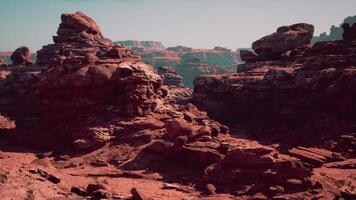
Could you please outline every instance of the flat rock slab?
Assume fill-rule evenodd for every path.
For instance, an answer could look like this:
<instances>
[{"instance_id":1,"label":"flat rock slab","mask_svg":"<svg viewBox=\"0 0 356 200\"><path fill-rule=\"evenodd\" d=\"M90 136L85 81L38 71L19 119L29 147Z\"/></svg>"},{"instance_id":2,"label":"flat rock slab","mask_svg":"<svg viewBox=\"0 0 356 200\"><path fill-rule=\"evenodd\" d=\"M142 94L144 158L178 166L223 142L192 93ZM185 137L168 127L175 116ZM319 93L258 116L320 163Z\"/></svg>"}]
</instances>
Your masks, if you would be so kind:
<instances>
[{"instance_id":1,"label":"flat rock slab","mask_svg":"<svg viewBox=\"0 0 356 200\"><path fill-rule=\"evenodd\" d=\"M337 153L322 149L315 148L297 147L289 150L288 151L291 155L298 158L303 161L313 165L320 166L325 163L333 161L338 161L346 159L344 158L338 154Z\"/></svg>"}]
</instances>

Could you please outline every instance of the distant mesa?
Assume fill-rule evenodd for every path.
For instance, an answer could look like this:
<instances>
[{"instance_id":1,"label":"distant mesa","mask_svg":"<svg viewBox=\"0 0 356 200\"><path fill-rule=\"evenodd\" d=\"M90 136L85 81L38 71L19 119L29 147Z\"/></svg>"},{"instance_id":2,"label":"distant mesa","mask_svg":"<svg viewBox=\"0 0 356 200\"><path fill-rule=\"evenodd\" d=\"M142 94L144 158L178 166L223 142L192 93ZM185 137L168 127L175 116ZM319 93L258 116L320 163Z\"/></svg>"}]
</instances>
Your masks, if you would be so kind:
<instances>
[{"instance_id":1,"label":"distant mesa","mask_svg":"<svg viewBox=\"0 0 356 200\"><path fill-rule=\"evenodd\" d=\"M205 74L218 73L228 73L233 72L236 66L241 63L236 53L226 48L217 46L212 49L198 49L182 46L171 47L165 48L161 42L151 41L145 41L128 40L115 42L113 44L123 44L129 47L136 52L140 54L144 62L152 65L157 69L166 67L174 69L180 76L182 76L184 85L191 88L193 87L193 81L195 77ZM194 62L188 59L193 58L196 58ZM192 63L196 63L193 66Z\"/></svg>"},{"instance_id":2,"label":"distant mesa","mask_svg":"<svg viewBox=\"0 0 356 200\"><path fill-rule=\"evenodd\" d=\"M137 50L141 49L152 50L165 50L165 46L160 42L154 41L146 41L128 40L124 40L126 41L122 41L114 42L114 44L118 44L119 43L131 48L133 48L133 50L137 49Z\"/></svg>"}]
</instances>

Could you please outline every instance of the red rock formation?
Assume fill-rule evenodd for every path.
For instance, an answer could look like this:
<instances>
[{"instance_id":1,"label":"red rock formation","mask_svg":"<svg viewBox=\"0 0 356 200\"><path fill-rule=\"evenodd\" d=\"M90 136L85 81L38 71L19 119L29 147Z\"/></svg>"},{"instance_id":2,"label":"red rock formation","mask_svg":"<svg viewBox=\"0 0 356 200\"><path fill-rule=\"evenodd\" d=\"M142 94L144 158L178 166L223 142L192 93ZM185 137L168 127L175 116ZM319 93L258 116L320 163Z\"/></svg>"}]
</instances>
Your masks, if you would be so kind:
<instances>
[{"instance_id":1,"label":"red rock formation","mask_svg":"<svg viewBox=\"0 0 356 200\"><path fill-rule=\"evenodd\" d=\"M349 41L335 41L331 42L321 42L306 50L303 56L291 57L287 60L277 61L267 61L249 62L243 65L247 71L230 75L208 76L203 76L196 79L193 97L195 104L200 108L207 111L209 115L234 126L242 126L260 136L267 139L265 134L269 135L268 140L278 139L287 143L302 144L322 144L332 138L336 139L343 133L349 133L356 130L353 121L355 120L353 104L356 100L354 93L354 67L356 63L355 56L355 42Z\"/></svg>"},{"instance_id":2,"label":"red rock formation","mask_svg":"<svg viewBox=\"0 0 356 200\"><path fill-rule=\"evenodd\" d=\"M356 40L356 25L354 24L350 26L350 24L346 23L342 25L342 27L344 31L343 34L343 39L346 40L350 41L355 40Z\"/></svg>"},{"instance_id":3,"label":"red rock formation","mask_svg":"<svg viewBox=\"0 0 356 200\"><path fill-rule=\"evenodd\" d=\"M310 47L312 36L313 38L314 29L313 25L301 23L300 24L296 24L288 26L279 27L276 32L270 35L264 37L256 41L252 45L252 47L257 54L268 59L278 59L281 55L293 50L297 49L301 49L305 48Z\"/></svg>"},{"instance_id":4,"label":"red rock formation","mask_svg":"<svg viewBox=\"0 0 356 200\"><path fill-rule=\"evenodd\" d=\"M12 53L11 57L10 57L12 61L12 65L16 65L14 66L21 65L31 65L33 64L31 60L31 54L29 48L23 46L18 48Z\"/></svg>"},{"instance_id":5,"label":"red rock formation","mask_svg":"<svg viewBox=\"0 0 356 200\"><path fill-rule=\"evenodd\" d=\"M320 173L331 172L329 168L337 166L349 167L349 161L331 164L327 162L335 161L332 151L299 147L288 151L275 145L267 146L251 140L239 139L229 134L229 128L209 118L206 112L201 111L192 104L178 104L171 99L172 88L162 84L162 79L150 65L142 63L136 53L123 46L111 46L103 36L93 20L81 13L64 14L54 44L48 45L38 52L39 58L36 67L12 67L7 70L11 73L0 80L0 111L16 121L16 128L22 112L22 118L32 119L35 125L27 129L11 134L0 133L0 149L5 151L0 153L0 198L12 197L16 199L35 198L49 199L54 198L80 198L147 199L151 197L181 199L186 197L201 198L205 193L211 195L205 199L259 199L289 199L325 197L330 194L344 197L352 194L349 190L354 186L347 183L342 190L331 185L338 183L327 177L323 178ZM245 82L235 82L226 75L226 82L216 79L204 79L206 86L212 86L213 91L227 91L233 87L238 95L240 85L263 79L264 70L232 76ZM265 76L267 80L289 81L289 74L274 69ZM351 180L349 171L343 169L344 174L334 178L344 178L345 182ZM25 107L36 114L31 116L21 107L15 108L15 105L29 105ZM320 166L324 161L328 166L313 169L316 160ZM234 83L232 87L221 88L220 81L226 84ZM263 90L262 85L257 91L261 91L259 99L265 100ZM6 106L1 106L10 100L3 97L18 100ZM24 144L31 147L31 151L25 154ZM44 146L53 151L47 153L40 148ZM32 151L35 145L40 152L35 155ZM198 85L198 91L209 90ZM24 188L23 192L18 192L13 188ZM344 141L349 141L349 137L343 136ZM253 97L249 103L257 103ZM220 99L222 105L228 99ZM22 139L18 147L18 138ZM346 159L340 157L336 160Z\"/></svg>"}]
</instances>

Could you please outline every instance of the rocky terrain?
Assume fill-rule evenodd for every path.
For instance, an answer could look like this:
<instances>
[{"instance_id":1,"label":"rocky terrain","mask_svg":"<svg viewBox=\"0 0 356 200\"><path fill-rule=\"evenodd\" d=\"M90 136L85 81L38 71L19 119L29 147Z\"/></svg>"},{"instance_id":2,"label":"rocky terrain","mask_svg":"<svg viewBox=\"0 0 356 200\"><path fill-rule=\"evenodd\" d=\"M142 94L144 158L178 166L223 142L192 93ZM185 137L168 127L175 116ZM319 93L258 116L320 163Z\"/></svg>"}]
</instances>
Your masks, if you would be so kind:
<instances>
[{"instance_id":1,"label":"rocky terrain","mask_svg":"<svg viewBox=\"0 0 356 200\"><path fill-rule=\"evenodd\" d=\"M309 48L314 26L305 24L281 27L277 32L254 43L254 50L259 55L246 51L240 55L247 62L238 68L241 73L202 76L196 79L194 93L182 86L182 78L172 68L155 68L143 62L138 53L121 44L114 44L104 36L95 21L81 12L63 15L53 44L46 45L38 51L36 63L28 65L28 51L21 48L12 55L14 65L1 65L0 72L0 199L128 199L137 200L160 199L204 199L208 200L231 199L353 199L355 195L355 135L353 131L353 90L354 28L348 27L342 41L321 43ZM197 56L189 56L186 61L192 65L199 66ZM267 44L282 41L271 51ZM309 142L299 143L303 139Z\"/></svg>"},{"instance_id":2,"label":"rocky terrain","mask_svg":"<svg viewBox=\"0 0 356 200\"><path fill-rule=\"evenodd\" d=\"M220 47L216 47L213 49L196 49L181 46L164 48L163 43L151 41L136 41L128 40L124 41L114 42L114 44L122 44L129 47L140 55L143 61L153 66L157 69L161 67L169 67L174 69L179 75L183 77L183 84L189 88L193 88L193 81L196 76L207 74L217 74L215 73L224 74L233 72L237 64L241 63L236 53L228 49Z\"/></svg>"},{"instance_id":3,"label":"rocky terrain","mask_svg":"<svg viewBox=\"0 0 356 200\"><path fill-rule=\"evenodd\" d=\"M356 45L355 37L356 33L355 26L344 25L343 40L316 43L314 47L310 45L313 33L313 26L308 24L296 24L291 26L280 27L276 32L253 43L252 47L256 53L245 50L241 52L241 58L247 62L237 67L238 73L226 75L212 75L198 77L194 82L193 102L199 108L208 112L209 116L227 125L239 135L249 138L253 138L264 144L278 143L281 151L286 151L304 161L313 163L319 166L328 166L328 161L314 157L321 148L334 155L338 154L351 159L352 166L343 168L345 174L349 174L349 179L341 179L353 182L350 186L351 191L355 182L355 170L354 165L356 137L355 128L354 104L355 100L354 89L355 55ZM314 167L314 172L318 171Z\"/></svg>"}]
</instances>

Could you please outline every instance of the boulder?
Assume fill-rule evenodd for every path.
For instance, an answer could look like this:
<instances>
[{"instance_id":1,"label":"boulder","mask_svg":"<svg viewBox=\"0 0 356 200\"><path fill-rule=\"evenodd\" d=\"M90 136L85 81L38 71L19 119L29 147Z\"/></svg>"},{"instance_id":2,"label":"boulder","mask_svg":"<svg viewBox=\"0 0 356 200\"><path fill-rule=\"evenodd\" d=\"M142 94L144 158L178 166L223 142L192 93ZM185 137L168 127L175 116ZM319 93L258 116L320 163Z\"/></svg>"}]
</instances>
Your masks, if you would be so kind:
<instances>
[{"instance_id":1,"label":"boulder","mask_svg":"<svg viewBox=\"0 0 356 200\"><path fill-rule=\"evenodd\" d=\"M28 65L32 64L31 57L30 49L27 47L24 46L17 48L12 54L10 58L11 58L12 62L12 65Z\"/></svg>"},{"instance_id":2,"label":"boulder","mask_svg":"<svg viewBox=\"0 0 356 200\"><path fill-rule=\"evenodd\" d=\"M255 62L261 60L261 58L257 55L254 53L250 51L246 50L242 49L244 50L240 50L240 56L243 61L250 62Z\"/></svg>"},{"instance_id":3,"label":"boulder","mask_svg":"<svg viewBox=\"0 0 356 200\"><path fill-rule=\"evenodd\" d=\"M310 47L314 31L314 26L310 24L300 23L301 24L296 24L289 26L284 26L278 28L276 33L266 36L254 42L252 45L253 50L259 55L268 59L277 59L283 54L288 51L297 49L301 49Z\"/></svg>"},{"instance_id":4,"label":"boulder","mask_svg":"<svg viewBox=\"0 0 356 200\"><path fill-rule=\"evenodd\" d=\"M166 126L166 138L171 141L175 141L175 139L179 136L187 136L192 135L194 131L191 125L188 124L185 120L181 118L177 118L177 119L168 120L166 123L165 128Z\"/></svg>"},{"instance_id":5,"label":"boulder","mask_svg":"<svg viewBox=\"0 0 356 200\"><path fill-rule=\"evenodd\" d=\"M99 27L95 22L95 21L81 12L77 12L74 14L63 14L61 17L62 22L59 27L58 34L65 33L66 29L68 33L72 31L76 31L77 33L85 31L86 32L94 34L101 34L101 32Z\"/></svg>"}]
</instances>

